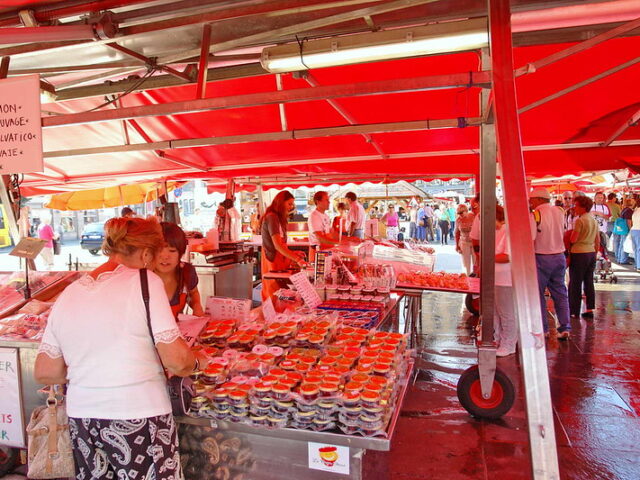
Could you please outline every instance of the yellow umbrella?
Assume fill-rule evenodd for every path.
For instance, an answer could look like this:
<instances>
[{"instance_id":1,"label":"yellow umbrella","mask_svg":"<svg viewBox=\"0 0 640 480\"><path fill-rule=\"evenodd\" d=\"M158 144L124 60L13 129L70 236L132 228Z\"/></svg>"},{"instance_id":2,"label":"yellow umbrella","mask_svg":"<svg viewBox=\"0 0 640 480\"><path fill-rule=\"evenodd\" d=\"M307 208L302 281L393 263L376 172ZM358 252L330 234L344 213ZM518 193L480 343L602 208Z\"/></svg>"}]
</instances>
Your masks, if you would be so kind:
<instances>
[{"instance_id":1,"label":"yellow umbrella","mask_svg":"<svg viewBox=\"0 0 640 480\"><path fill-rule=\"evenodd\" d=\"M44 206L47 208L62 210L83 210L132 205L155 200L159 193L164 193L164 184L156 182L144 183L106 187L97 189L76 191L52 195L49 203ZM169 192L180 186L181 182L166 182L167 192Z\"/></svg>"}]
</instances>

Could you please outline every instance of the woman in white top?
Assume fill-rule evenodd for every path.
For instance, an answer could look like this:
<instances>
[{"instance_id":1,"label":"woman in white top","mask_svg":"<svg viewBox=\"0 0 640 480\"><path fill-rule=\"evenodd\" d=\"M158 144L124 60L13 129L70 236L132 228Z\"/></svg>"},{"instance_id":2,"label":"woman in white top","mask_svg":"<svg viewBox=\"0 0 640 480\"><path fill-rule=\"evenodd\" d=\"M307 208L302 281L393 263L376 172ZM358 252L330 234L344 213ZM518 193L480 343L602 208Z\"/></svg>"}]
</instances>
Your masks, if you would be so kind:
<instances>
[{"instance_id":1,"label":"woman in white top","mask_svg":"<svg viewBox=\"0 0 640 480\"><path fill-rule=\"evenodd\" d=\"M514 354L516 350L517 338L517 322L514 310L510 258L510 248L503 206L496 205L496 214L495 253L495 317L494 321L495 339L497 346L496 356L502 357Z\"/></svg>"},{"instance_id":2,"label":"woman in white top","mask_svg":"<svg viewBox=\"0 0 640 480\"><path fill-rule=\"evenodd\" d=\"M161 227L155 219L127 218L113 218L105 226L104 253L111 258L108 262L68 287L59 297L52 309L35 364L35 378L37 382L50 385L68 383L67 410L78 479L139 478L173 479L182 478L176 429L162 365L171 373L187 377L197 366L197 361L180 335L161 280L156 274L147 271L153 340L149 331L141 287L141 269L151 264L164 242Z\"/></svg>"}]
</instances>

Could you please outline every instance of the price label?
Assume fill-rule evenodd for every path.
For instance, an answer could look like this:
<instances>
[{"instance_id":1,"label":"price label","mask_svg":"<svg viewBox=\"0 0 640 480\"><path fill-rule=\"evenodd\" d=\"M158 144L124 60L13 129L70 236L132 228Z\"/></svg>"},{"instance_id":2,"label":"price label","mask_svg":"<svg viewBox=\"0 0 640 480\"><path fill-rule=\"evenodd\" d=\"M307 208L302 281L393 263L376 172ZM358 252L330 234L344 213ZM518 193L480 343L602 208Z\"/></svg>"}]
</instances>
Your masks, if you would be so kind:
<instances>
[{"instance_id":1,"label":"price label","mask_svg":"<svg viewBox=\"0 0 640 480\"><path fill-rule=\"evenodd\" d=\"M251 299L237 299L221 297L208 297L206 304L206 309L205 313L215 320L240 320L244 322L248 320L251 307Z\"/></svg>"},{"instance_id":2,"label":"price label","mask_svg":"<svg viewBox=\"0 0 640 480\"><path fill-rule=\"evenodd\" d=\"M45 240L30 237L26 237L19 241L19 242L13 250L9 254L13 256L34 260L44 247L46 242Z\"/></svg>"},{"instance_id":3,"label":"price label","mask_svg":"<svg viewBox=\"0 0 640 480\"><path fill-rule=\"evenodd\" d=\"M320 297L308 278L306 272L303 271L290 276L290 279L293 284L305 303L310 308L316 308L322 301Z\"/></svg>"}]
</instances>

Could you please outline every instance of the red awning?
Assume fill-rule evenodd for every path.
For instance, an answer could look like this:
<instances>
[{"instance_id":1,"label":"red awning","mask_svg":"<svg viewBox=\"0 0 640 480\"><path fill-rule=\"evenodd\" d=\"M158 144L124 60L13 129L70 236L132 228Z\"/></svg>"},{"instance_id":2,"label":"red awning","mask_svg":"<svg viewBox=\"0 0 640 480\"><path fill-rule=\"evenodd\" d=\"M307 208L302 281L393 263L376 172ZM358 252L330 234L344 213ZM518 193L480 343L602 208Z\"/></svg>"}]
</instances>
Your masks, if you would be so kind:
<instances>
[{"instance_id":1,"label":"red awning","mask_svg":"<svg viewBox=\"0 0 640 480\"><path fill-rule=\"evenodd\" d=\"M56 183L41 177L27 175L23 185L26 194L99 186L99 181L108 183L158 179L214 179L271 177L306 174L314 175L318 183L338 183L329 180L322 182L321 175L354 174L377 178L412 175L448 174L452 176L474 175L478 170L479 128L465 122L479 115L479 87L465 87L447 89L334 98L358 125L450 119L456 122L454 128L372 133L369 138L356 134L270 141L245 137L241 143L151 151L122 152L46 158L46 163L54 169L44 173L53 178L63 171L67 180ZM535 177L640 167L640 133L638 125L631 126L617 139L620 146L599 146L640 108L640 63L621 70L520 114L523 147L527 173ZM202 112L137 118L138 125L152 141L262 134L283 131L277 103ZM640 48L638 36L611 40L517 79L518 102L520 109L635 58ZM462 53L322 69L310 72L322 87L383 80L397 80L445 74L467 74L481 70L478 52ZM44 129L45 152L123 144L122 121L113 121ZM300 132L309 129L346 126L350 123L325 99L284 104L287 131ZM208 83L207 98L276 92L275 74ZM195 99L196 85L151 90L123 97L123 107L182 102ZM514 52L516 68L569 47L561 44L518 48ZM42 105L45 111L65 114L88 111L104 101L93 98ZM282 75L283 90L314 89L304 80L289 74ZM129 124L130 143L146 143Z\"/></svg>"}]
</instances>

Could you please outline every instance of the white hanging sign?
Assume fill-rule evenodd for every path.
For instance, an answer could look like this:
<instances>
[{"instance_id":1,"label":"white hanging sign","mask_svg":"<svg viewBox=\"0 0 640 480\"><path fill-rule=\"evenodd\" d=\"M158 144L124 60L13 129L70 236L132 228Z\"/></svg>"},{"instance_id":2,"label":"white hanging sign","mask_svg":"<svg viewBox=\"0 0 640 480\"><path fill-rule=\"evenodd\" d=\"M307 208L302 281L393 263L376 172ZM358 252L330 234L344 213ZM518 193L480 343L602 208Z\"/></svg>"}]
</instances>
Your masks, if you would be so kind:
<instances>
[{"instance_id":1,"label":"white hanging sign","mask_svg":"<svg viewBox=\"0 0 640 480\"><path fill-rule=\"evenodd\" d=\"M0 348L0 445L6 445L19 448L26 448L24 431L25 431L22 413L22 408L21 387L19 373L18 348Z\"/></svg>"},{"instance_id":2,"label":"white hanging sign","mask_svg":"<svg viewBox=\"0 0 640 480\"><path fill-rule=\"evenodd\" d=\"M43 172L43 165L40 90L40 80L38 75L27 75L18 77L0 80L0 174Z\"/></svg>"},{"instance_id":3,"label":"white hanging sign","mask_svg":"<svg viewBox=\"0 0 640 480\"><path fill-rule=\"evenodd\" d=\"M290 280L304 301L307 307L312 308L316 308L322 301L316 290L310 282L307 275L306 271L302 271L290 276Z\"/></svg>"},{"instance_id":4,"label":"white hanging sign","mask_svg":"<svg viewBox=\"0 0 640 480\"><path fill-rule=\"evenodd\" d=\"M251 308L251 299L237 299L222 297L208 297L206 304L206 308L205 313L214 320L237 320L246 321L249 319L249 315Z\"/></svg>"}]
</instances>

